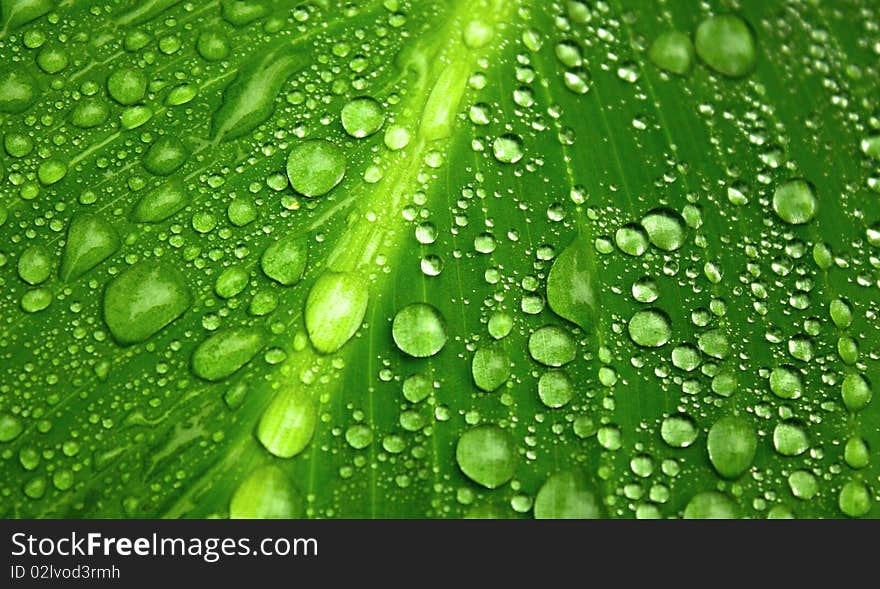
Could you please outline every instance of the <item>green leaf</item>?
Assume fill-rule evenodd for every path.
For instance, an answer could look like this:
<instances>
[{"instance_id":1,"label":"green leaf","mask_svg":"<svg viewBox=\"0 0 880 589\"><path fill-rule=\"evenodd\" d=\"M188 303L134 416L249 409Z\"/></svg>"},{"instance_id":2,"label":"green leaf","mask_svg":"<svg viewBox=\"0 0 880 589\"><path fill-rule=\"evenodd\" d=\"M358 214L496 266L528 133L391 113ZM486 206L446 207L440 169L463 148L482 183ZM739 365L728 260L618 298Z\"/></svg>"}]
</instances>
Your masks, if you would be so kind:
<instances>
[{"instance_id":1,"label":"green leaf","mask_svg":"<svg viewBox=\"0 0 880 589\"><path fill-rule=\"evenodd\" d=\"M823 3L692 3L391 0L67 2L0 1L0 517L782 517L877 517L879 427L877 298L880 237L878 68L871 2Z\"/></svg>"}]
</instances>

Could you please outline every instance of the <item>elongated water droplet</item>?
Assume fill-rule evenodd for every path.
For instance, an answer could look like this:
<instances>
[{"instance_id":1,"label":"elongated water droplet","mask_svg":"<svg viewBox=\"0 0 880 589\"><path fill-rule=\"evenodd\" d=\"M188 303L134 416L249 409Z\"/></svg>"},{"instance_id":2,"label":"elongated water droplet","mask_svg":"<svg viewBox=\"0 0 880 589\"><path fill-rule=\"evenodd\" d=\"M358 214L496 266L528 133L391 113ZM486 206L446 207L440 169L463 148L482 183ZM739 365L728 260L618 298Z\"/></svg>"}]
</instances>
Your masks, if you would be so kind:
<instances>
[{"instance_id":1,"label":"elongated water droplet","mask_svg":"<svg viewBox=\"0 0 880 589\"><path fill-rule=\"evenodd\" d=\"M257 436L260 442L271 454L283 458L290 458L300 453L312 439L317 423L317 408L308 391L298 384L290 384L278 391L275 397L263 413L257 428Z\"/></svg>"},{"instance_id":2,"label":"elongated water droplet","mask_svg":"<svg viewBox=\"0 0 880 589\"><path fill-rule=\"evenodd\" d=\"M305 307L305 324L312 345L320 352L328 354L337 351L349 341L361 326L369 301L369 288L365 279L353 272L335 272L327 270L321 275L309 291Z\"/></svg>"},{"instance_id":3,"label":"elongated water droplet","mask_svg":"<svg viewBox=\"0 0 880 589\"><path fill-rule=\"evenodd\" d=\"M709 431L707 442L707 447L710 460L714 468L721 476L731 479L739 477L751 466L757 447L757 437L753 428L748 421L741 417L728 416L720 419L713 424Z\"/></svg>"},{"instance_id":4,"label":"elongated water droplet","mask_svg":"<svg viewBox=\"0 0 880 589\"><path fill-rule=\"evenodd\" d=\"M576 324L585 330L590 330L593 320L595 299L590 272L589 245L582 238L577 238L558 256L554 262L547 280L547 300L550 307L556 314Z\"/></svg>"},{"instance_id":5,"label":"elongated water droplet","mask_svg":"<svg viewBox=\"0 0 880 589\"><path fill-rule=\"evenodd\" d=\"M172 216L185 207L189 200L188 194L180 180L172 179L165 182L158 187L141 198L136 205L132 212L132 218L135 222L152 223L158 223Z\"/></svg>"},{"instance_id":6,"label":"elongated water droplet","mask_svg":"<svg viewBox=\"0 0 880 589\"><path fill-rule=\"evenodd\" d=\"M42 245L34 245L26 249L19 258L17 267L18 273L20 278L29 284L34 285L42 284L51 274L54 263L53 257L47 248Z\"/></svg>"},{"instance_id":7,"label":"elongated water droplet","mask_svg":"<svg viewBox=\"0 0 880 589\"><path fill-rule=\"evenodd\" d=\"M193 354L192 361L193 372L201 378L211 381L217 381L226 378L237 371L249 362L259 351L264 345L264 336L258 329L244 327L221 331L214 334L200 344Z\"/></svg>"}]
</instances>

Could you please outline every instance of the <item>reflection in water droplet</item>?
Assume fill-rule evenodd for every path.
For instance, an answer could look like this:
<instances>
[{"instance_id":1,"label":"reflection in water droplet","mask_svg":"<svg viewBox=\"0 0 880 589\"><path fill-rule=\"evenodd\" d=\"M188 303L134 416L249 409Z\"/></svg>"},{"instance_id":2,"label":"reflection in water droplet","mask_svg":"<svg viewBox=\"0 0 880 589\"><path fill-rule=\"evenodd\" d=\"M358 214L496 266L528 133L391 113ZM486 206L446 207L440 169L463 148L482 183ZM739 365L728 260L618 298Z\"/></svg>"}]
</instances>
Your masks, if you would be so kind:
<instances>
[{"instance_id":1,"label":"reflection in water droplet","mask_svg":"<svg viewBox=\"0 0 880 589\"><path fill-rule=\"evenodd\" d=\"M432 356L440 351L446 343L447 338L445 321L437 309L430 305L423 303L413 303L403 308L395 315L392 326L393 339L400 350L411 356L421 358Z\"/></svg>"}]
</instances>

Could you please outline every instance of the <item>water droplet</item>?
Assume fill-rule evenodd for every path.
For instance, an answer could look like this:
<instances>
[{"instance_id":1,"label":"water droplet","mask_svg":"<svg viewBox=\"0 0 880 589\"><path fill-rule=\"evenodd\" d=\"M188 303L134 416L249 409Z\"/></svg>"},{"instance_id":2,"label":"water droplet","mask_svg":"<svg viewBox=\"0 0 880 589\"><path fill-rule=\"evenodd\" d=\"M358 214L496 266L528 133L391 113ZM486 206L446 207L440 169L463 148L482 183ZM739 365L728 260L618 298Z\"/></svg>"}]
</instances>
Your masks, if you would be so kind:
<instances>
[{"instance_id":1,"label":"water droplet","mask_svg":"<svg viewBox=\"0 0 880 589\"><path fill-rule=\"evenodd\" d=\"M736 503L729 497L719 492L713 491L700 492L692 498L685 507L684 514L684 519L735 519L739 517L739 509Z\"/></svg>"},{"instance_id":2,"label":"water droplet","mask_svg":"<svg viewBox=\"0 0 880 589\"><path fill-rule=\"evenodd\" d=\"M433 356L441 350L447 341L446 324L439 311L432 306L425 303L414 303L404 307L395 315L392 326L392 333L395 343L400 350L413 357L422 358Z\"/></svg>"},{"instance_id":3,"label":"water droplet","mask_svg":"<svg viewBox=\"0 0 880 589\"><path fill-rule=\"evenodd\" d=\"M812 220L817 210L817 200L812 186L806 181L802 179L795 179L787 182L776 188L773 198L773 208L780 219L791 224L805 224Z\"/></svg>"},{"instance_id":4,"label":"water droplet","mask_svg":"<svg viewBox=\"0 0 880 589\"><path fill-rule=\"evenodd\" d=\"M29 284L33 285L37 285L45 281L51 274L54 264L54 260L50 252L45 246L39 245L34 245L26 249L19 258L17 267L18 273L20 278Z\"/></svg>"},{"instance_id":5,"label":"water droplet","mask_svg":"<svg viewBox=\"0 0 880 589\"><path fill-rule=\"evenodd\" d=\"M17 438L24 429L24 427L19 417L8 413L2 413L0 416L0 443L3 443L11 441Z\"/></svg>"},{"instance_id":6,"label":"water droplet","mask_svg":"<svg viewBox=\"0 0 880 589\"><path fill-rule=\"evenodd\" d=\"M665 443L674 448L684 448L690 446L696 439L698 435L698 430L696 425L692 419L686 415L674 415L664 419L661 425L661 437Z\"/></svg>"},{"instance_id":7,"label":"water droplet","mask_svg":"<svg viewBox=\"0 0 880 589\"><path fill-rule=\"evenodd\" d=\"M619 249L630 256L640 256L648 249L648 237L645 231L641 226L634 224L628 224L618 229L615 235L615 242Z\"/></svg>"},{"instance_id":8,"label":"water droplet","mask_svg":"<svg viewBox=\"0 0 880 589\"><path fill-rule=\"evenodd\" d=\"M784 399L797 399L802 395L803 389L802 379L794 366L787 365L783 365L773 369L769 378L769 384L772 392L777 396Z\"/></svg>"},{"instance_id":9,"label":"water droplet","mask_svg":"<svg viewBox=\"0 0 880 589\"><path fill-rule=\"evenodd\" d=\"M391 125L386 130L384 137L384 143L389 150L397 151L407 146L411 138L410 133L405 127L397 125Z\"/></svg>"},{"instance_id":10,"label":"water droplet","mask_svg":"<svg viewBox=\"0 0 880 589\"><path fill-rule=\"evenodd\" d=\"M337 351L350 340L362 324L369 300L369 292L368 285L362 277L353 272L335 272L327 270L319 277L309 291L304 312L306 328L312 345L321 353L329 354Z\"/></svg>"},{"instance_id":11,"label":"water droplet","mask_svg":"<svg viewBox=\"0 0 880 589\"><path fill-rule=\"evenodd\" d=\"M305 270L308 258L309 244L307 237L291 232L275 242L266 249L260 259L261 268L266 276L285 286L290 286L299 282Z\"/></svg>"},{"instance_id":12,"label":"water droplet","mask_svg":"<svg viewBox=\"0 0 880 589\"><path fill-rule=\"evenodd\" d=\"M670 209L655 209L646 214L642 219L640 223L647 233L648 238L653 245L664 251L675 251L683 245L686 234L684 221L680 214Z\"/></svg>"},{"instance_id":13,"label":"water droplet","mask_svg":"<svg viewBox=\"0 0 880 589\"><path fill-rule=\"evenodd\" d=\"M121 344L130 344L144 341L181 316L192 303L192 295L182 274L170 264L153 260L138 262L115 278L107 287L103 302L105 320L115 339Z\"/></svg>"},{"instance_id":14,"label":"water droplet","mask_svg":"<svg viewBox=\"0 0 880 589\"><path fill-rule=\"evenodd\" d=\"M752 71L757 61L757 50L754 35L749 25L737 15L726 14L709 18L700 23L696 30L694 42L696 53L704 63L714 70L728 77L743 77Z\"/></svg>"},{"instance_id":15,"label":"water droplet","mask_svg":"<svg viewBox=\"0 0 880 589\"><path fill-rule=\"evenodd\" d=\"M357 424L348 428L345 433L346 442L354 449L363 449L371 444L373 437L373 432L368 426L361 424Z\"/></svg>"},{"instance_id":16,"label":"water droplet","mask_svg":"<svg viewBox=\"0 0 880 589\"><path fill-rule=\"evenodd\" d=\"M405 379L402 385L402 392L407 401L414 403L419 403L430 395L433 389L433 384L430 378L423 374L413 374Z\"/></svg>"},{"instance_id":17,"label":"water droplet","mask_svg":"<svg viewBox=\"0 0 880 589\"><path fill-rule=\"evenodd\" d=\"M381 105L371 97L361 97L348 102L341 111L341 120L343 127L348 134L356 138L364 138L376 133L383 125L385 117Z\"/></svg>"},{"instance_id":18,"label":"water droplet","mask_svg":"<svg viewBox=\"0 0 880 589\"><path fill-rule=\"evenodd\" d=\"M573 394L573 386L569 378L563 370L551 370L542 374L538 382L538 391L539 397L542 403L549 408L553 409L562 407L571 401Z\"/></svg>"},{"instance_id":19,"label":"water droplet","mask_svg":"<svg viewBox=\"0 0 880 589\"><path fill-rule=\"evenodd\" d=\"M870 510L872 501L870 492L866 485L859 481L849 481L841 489L838 499L838 504L841 511L846 515L850 517L860 517L867 514Z\"/></svg>"},{"instance_id":20,"label":"water droplet","mask_svg":"<svg viewBox=\"0 0 880 589\"><path fill-rule=\"evenodd\" d=\"M222 298L227 299L231 298L239 294L247 285L249 281L249 276L247 271L239 266L230 266L223 271L218 277L215 283L215 293Z\"/></svg>"},{"instance_id":21,"label":"water droplet","mask_svg":"<svg viewBox=\"0 0 880 589\"><path fill-rule=\"evenodd\" d=\"M572 470L553 474L543 483L536 496L534 507L534 515L536 519L597 519L603 516L602 506L595 494L589 489L587 477L580 470Z\"/></svg>"},{"instance_id":22,"label":"water droplet","mask_svg":"<svg viewBox=\"0 0 880 589\"><path fill-rule=\"evenodd\" d=\"M11 67L0 68L0 113L20 113L28 109L33 101L36 94L37 86L32 76L23 69Z\"/></svg>"},{"instance_id":23,"label":"water droplet","mask_svg":"<svg viewBox=\"0 0 880 589\"><path fill-rule=\"evenodd\" d=\"M484 391L491 392L497 389L507 381L510 375L510 360L507 354L500 348L496 346L487 346L477 350L472 361L472 373L475 384Z\"/></svg>"},{"instance_id":24,"label":"water droplet","mask_svg":"<svg viewBox=\"0 0 880 589\"><path fill-rule=\"evenodd\" d=\"M287 175L294 190L307 197L316 197L326 194L341 182L346 170L346 159L342 150L328 141L320 139L315 139L298 144L291 150L287 162Z\"/></svg>"},{"instance_id":25,"label":"water droplet","mask_svg":"<svg viewBox=\"0 0 880 589\"><path fill-rule=\"evenodd\" d=\"M631 288L633 297L637 302L644 303L649 303L653 302L659 298L659 289L655 280L650 277L643 277L634 282Z\"/></svg>"},{"instance_id":26,"label":"water droplet","mask_svg":"<svg viewBox=\"0 0 880 589\"><path fill-rule=\"evenodd\" d=\"M577 348L576 343L572 336L564 329L558 326L551 325L540 328L530 335L528 343L529 353L533 359L547 366L559 367L570 362L575 359Z\"/></svg>"},{"instance_id":27,"label":"water droplet","mask_svg":"<svg viewBox=\"0 0 880 589\"><path fill-rule=\"evenodd\" d=\"M516 455L513 441L506 431L495 425L486 424L466 431L460 435L456 448L456 460L461 471L473 481L489 489L494 489L504 484L513 477L516 466Z\"/></svg>"},{"instance_id":28,"label":"water droplet","mask_svg":"<svg viewBox=\"0 0 880 589\"><path fill-rule=\"evenodd\" d=\"M872 389L866 378L857 373L850 373L845 376L841 386L841 393L844 404L849 411L856 412L865 408L871 400L873 394Z\"/></svg>"},{"instance_id":29,"label":"water droplet","mask_svg":"<svg viewBox=\"0 0 880 589\"><path fill-rule=\"evenodd\" d=\"M860 147L864 154L875 159L880 159L880 134L874 134L861 140Z\"/></svg>"},{"instance_id":30,"label":"water droplet","mask_svg":"<svg viewBox=\"0 0 880 589\"><path fill-rule=\"evenodd\" d=\"M809 442L805 429L799 424L793 421L781 422L774 428L773 437L774 448L783 456L796 456L801 454L809 448Z\"/></svg>"},{"instance_id":31,"label":"water droplet","mask_svg":"<svg viewBox=\"0 0 880 589\"><path fill-rule=\"evenodd\" d=\"M789 487L793 495L797 498L805 500L812 499L817 493L819 489L818 481L814 475L808 471L804 470L798 470L791 473L788 477L788 481Z\"/></svg>"},{"instance_id":32,"label":"water droplet","mask_svg":"<svg viewBox=\"0 0 880 589\"><path fill-rule=\"evenodd\" d=\"M300 517L303 511L303 500L291 481L288 477L278 466L269 465L255 468L239 485L230 500L229 515L231 519L290 519Z\"/></svg>"},{"instance_id":33,"label":"water droplet","mask_svg":"<svg viewBox=\"0 0 880 589\"><path fill-rule=\"evenodd\" d=\"M559 316L572 322L585 330L589 330L593 319L593 308L595 301L590 272L589 244L585 241L577 238L561 252L554 262L547 280L547 299L551 309Z\"/></svg>"},{"instance_id":34,"label":"water droplet","mask_svg":"<svg viewBox=\"0 0 880 589\"><path fill-rule=\"evenodd\" d=\"M143 159L144 168L151 173L160 176L166 176L174 172L184 164L189 156L189 152L181 140L176 137L165 135L154 142L149 149Z\"/></svg>"},{"instance_id":35,"label":"water droplet","mask_svg":"<svg viewBox=\"0 0 880 589\"><path fill-rule=\"evenodd\" d=\"M748 421L741 417L728 416L720 419L713 424L709 431L707 441L707 447L710 460L716 471L723 477L731 479L737 478L751 466L757 446L757 437L753 428Z\"/></svg>"},{"instance_id":36,"label":"water droplet","mask_svg":"<svg viewBox=\"0 0 880 589\"><path fill-rule=\"evenodd\" d=\"M91 128L96 127L104 123L109 116L110 110L106 103L98 99L85 99L78 103L76 107L70 115L70 122L75 126L81 128Z\"/></svg>"},{"instance_id":37,"label":"water droplet","mask_svg":"<svg viewBox=\"0 0 880 589\"><path fill-rule=\"evenodd\" d=\"M116 70L108 77L107 84L107 89L110 96L119 103L125 106L131 105L141 101L145 97L147 85L147 76L140 70L132 68L122 68Z\"/></svg>"},{"instance_id":38,"label":"water droplet","mask_svg":"<svg viewBox=\"0 0 880 589\"><path fill-rule=\"evenodd\" d=\"M689 35L676 31L669 31L658 36L652 44L648 52L648 58L659 68L674 74L684 75L690 72L694 58L694 48Z\"/></svg>"},{"instance_id":39,"label":"water droplet","mask_svg":"<svg viewBox=\"0 0 880 589\"><path fill-rule=\"evenodd\" d=\"M520 161L524 155L524 151L522 141L519 136L512 134L506 134L496 138L493 143L493 152L495 157L499 162L511 164Z\"/></svg>"},{"instance_id":40,"label":"water droplet","mask_svg":"<svg viewBox=\"0 0 880 589\"><path fill-rule=\"evenodd\" d=\"M249 362L262 348L264 344L263 333L253 328L242 327L225 330L214 334L200 344L192 355L192 371L201 378L211 381L219 381L233 374Z\"/></svg>"},{"instance_id":41,"label":"water droplet","mask_svg":"<svg viewBox=\"0 0 880 589\"><path fill-rule=\"evenodd\" d=\"M290 458L300 453L308 444L313 436L317 423L317 407L307 391L296 383L292 383L277 392L275 397L262 415L257 430L257 436L261 444L272 454L281 458Z\"/></svg>"},{"instance_id":42,"label":"water droplet","mask_svg":"<svg viewBox=\"0 0 880 589\"><path fill-rule=\"evenodd\" d=\"M67 241L62 258L60 273L60 278L65 282L76 279L114 254L122 245L118 234L114 227L99 216L92 214L82 214L73 218L68 228Z\"/></svg>"},{"instance_id":43,"label":"water droplet","mask_svg":"<svg viewBox=\"0 0 880 589\"><path fill-rule=\"evenodd\" d=\"M865 468L869 464L870 452L866 441L862 438L858 436L852 436L847 441L844 452L844 458L848 466L855 469Z\"/></svg>"},{"instance_id":44,"label":"water droplet","mask_svg":"<svg viewBox=\"0 0 880 589\"><path fill-rule=\"evenodd\" d=\"M663 312L658 309L649 309L636 312L630 320L628 324L628 332L630 337L635 344L644 347L660 347L668 343L672 333L668 316Z\"/></svg>"},{"instance_id":45,"label":"water droplet","mask_svg":"<svg viewBox=\"0 0 880 589\"><path fill-rule=\"evenodd\" d=\"M172 216L184 208L189 201L189 197L183 185L179 180L172 179L165 182L139 200L132 212L132 218L135 222L146 223L158 223Z\"/></svg>"}]
</instances>

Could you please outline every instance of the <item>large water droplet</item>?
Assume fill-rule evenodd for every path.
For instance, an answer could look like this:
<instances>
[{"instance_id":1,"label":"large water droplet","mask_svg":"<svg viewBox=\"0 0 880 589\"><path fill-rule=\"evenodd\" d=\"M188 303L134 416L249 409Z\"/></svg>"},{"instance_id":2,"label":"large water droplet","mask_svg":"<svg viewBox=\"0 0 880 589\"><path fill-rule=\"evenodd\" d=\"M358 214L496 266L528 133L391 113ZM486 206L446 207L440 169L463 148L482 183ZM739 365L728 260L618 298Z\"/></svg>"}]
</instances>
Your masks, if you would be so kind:
<instances>
[{"instance_id":1,"label":"large water droplet","mask_svg":"<svg viewBox=\"0 0 880 589\"><path fill-rule=\"evenodd\" d=\"M188 195L182 183L175 179L170 179L142 197L138 202L132 212L132 218L135 222L158 223L172 216L185 207L189 199Z\"/></svg>"},{"instance_id":2,"label":"large water droplet","mask_svg":"<svg viewBox=\"0 0 880 589\"><path fill-rule=\"evenodd\" d=\"M147 85L147 76L140 70L132 68L122 68L114 71L109 77L107 81L107 86L108 92L113 99L123 105L131 105L141 101L145 96Z\"/></svg>"},{"instance_id":3,"label":"large water droplet","mask_svg":"<svg viewBox=\"0 0 880 589\"><path fill-rule=\"evenodd\" d=\"M498 162L511 164L519 161L524 156L524 151L522 141L519 136L512 134L506 134L496 138L493 143L493 153Z\"/></svg>"},{"instance_id":4,"label":"large water droplet","mask_svg":"<svg viewBox=\"0 0 880 589\"><path fill-rule=\"evenodd\" d=\"M496 346L487 346L477 350L472 361L472 373L475 384L484 391L491 392L497 389L507 381L510 375L510 359L503 349Z\"/></svg>"},{"instance_id":5,"label":"large water droplet","mask_svg":"<svg viewBox=\"0 0 880 589\"><path fill-rule=\"evenodd\" d=\"M689 35L676 31L668 31L658 36L651 46L648 52L648 57L657 67L671 73L682 75L689 73L692 67L694 56L694 48Z\"/></svg>"},{"instance_id":6,"label":"large water droplet","mask_svg":"<svg viewBox=\"0 0 880 589\"><path fill-rule=\"evenodd\" d=\"M684 221L680 214L670 209L656 209L649 212L642 218L641 223L647 233L648 238L653 245L664 251L673 251L678 249L683 245L686 234Z\"/></svg>"},{"instance_id":7,"label":"large water droplet","mask_svg":"<svg viewBox=\"0 0 880 589\"><path fill-rule=\"evenodd\" d=\"M61 280L67 281L75 279L113 255L121 246L119 235L113 226L97 215L87 213L74 217L68 228L67 241L63 255L60 271Z\"/></svg>"},{"instance_id":8,"label":"large water droplet","mask_svg":"<svg viewBox=\"0 0 880 589\"><path fill-rule=\"evenodd\" d=\"M147 260L136 264L115 278L107 287L104 297L104 318L115 339L122 344L130 344L144 341L181 316L192 303L192 295L182 274L170 264L153 260Z\"/></svg>"},{"instance_id":9,"label":"large water droplet","mask_svg":"<svg viewBox=\"0 0 880 589\"><path fill-rule=\"evenodd\" d=\"M699 493L693 497L685 507L684 514L684 519L735 519L739 517L739 509L736 503L726 495L715 491L708 491Z\"/></svg>"},{"instance_id":10,"label":"large water droplet","mask_svg":"<svg viewBox=\"0 0 880 589\"><path fill-rule=\"evenodd\" d=\"M667 344L672 334L670 323L667 315L663 312L657 309L649 309L636 312L630 320L628 324L628 332L630 337L635 344L644 347L660 347Z\"/></svg>"},{"instance_id":11,"label":"large water droplet","mask_svg":"<svg viewBox=\"0 0 880 589\"><path fill-rule=\"evenodd\" d=\"M813 187L806 181L802 179L795 179L787 182L776 188L773 198L773 208L780 219L791 224L805 224L812 220L817 210L817 201Z\"/></svg>"},{"instance_id":12,"label":"large water droplet","mask_svg":"<svg viewBox=\"0 0 880 589\"><path fill-rule=\"evenodd\" d=\"M463 473L475 482L490 489L497 488L511 479L514 475L516 464L516 458L514 445L510 436L506 431L495 425L482 425L462 433L458 441L456 449L456 460Z\"/></svg>"},{"instance_id":13,"label":"large water droplet","mask_svg":"<svg viewBox=\"0 0 880 589\"><path fill-rule=\"evenodd\" d=\"M547 366L558 367L571 362L575 358L577 349L575 340L566 330L558 326L549 325L538 329L530 337L528 343L529 352L533 359Z\"/></svg>"},{"instance_id":14,"label":"large water droplet","mask_svg":"<svg viewBox=\"0 0 880 589\"><path fill-rule=\"evenodd\" d=\"M554 409L562 407L571 401L574 387L571 381L565 372L561 370L550 370L541 375L538 382L538 391L539 397L543 404L549 408Z\"/></svg>"},{"instance_id":15,"label":"large water droplet","mask_svg":"<svg viewBox=\"0 0 880 589\"><path fill-rule=\"evenodd\" d=\"M713 424L709 431L707 442L707 447L710 460L714 468L721 476L731 479L736 478L746 471L752 464L757 446L757 437L751 424L744 418L729 416L720 419Z\"/></svg>"},{"instance_id":16,"label":"large water droplet","mask_svg":"<svg viewBox=\"0 0 880 589\"><path fill-rule=\"evenodd\" d=\"M348 102L343 108L341 114L341 120L343 127L348 134L356 138L364 138L377 132L384 122L384 113L380 104L371 97L361 97Z\"/></svg>"},{"instance_id":17,"label":"large water droplet","mask_svg":"<svg viewBox=\"0 0 880 589\"><path fill-rule=\"evenodd\" d=\"M33 285L37 285L45 281L51 275L54 264L53 257L47 248L42 245L34 245L29 247L23 252L19 258L17 267L18 273L20 278L29 284Z\"/></svg>"},{"instance_id":18,"label":"large water droplet","mask_svg":"<svg viewBox=\"0 0 880 589\"><path fill-rule=\"evenodd\" d=\"M226 378L238 370L250 361L264 345L263 334L257 329L246 327L242 327L221 331L214 334L200 344L193 354L192 361L193 372L201 378L211 381L217 381Z\"/></svg>"},{"instance_id":19,"label":"large water droplet","mask_svg":"<svg viewBox=\"0 0 880 589\"><path fill-rule=\"evenodd\" d=\"M262 269L266 276L285 286L290 286L298 283L302 276L307 264L309 244L307 237L291 232L272 244L264 252L260 261Z\"/></svg>"},{"instance_id":20,"label":"large water droplet","mask_svg":"<svg viewBox=\"0 0 880 589\"><path fill-rule=\"evenodd\" d=\"M317 423L317 408L308 391L296 383L291 383L280 390L262 415L257 430L257 436L260 442L271 454L283 458L289 458L301 452L308 444L313 436Z\"/></svg>"},{"instance_id":21,"label":"large water droplet","mask_svg":"<svg viewBox=\"0 0 880 589\"><path fill-rule=\"evenodd\" d=\"M303 509L303 501L301 496L285 473L279 467L272 465L259 467L249 474L246 479L242 481L234 493L230 502L229 515L231 519L289 519L301 516Z\"/></svg>"},{"instance_id":22,"label":"large water droplet","mask_svg":"<svg viewBox=\"0 0 880 589\"><path fill-rule=\"evenodd\" d=\"M332 353L338 350L348 342L362 324L369 300L369 289L365 279L353 272L335 272L327 270L321 275L309 291L305 307L305 324L312 345L321 353Z\"/></svg>"},{"instance_id":23,"label":"large water droplet","mask_svg":"<svg viewBox=\"0 0 880 589\"><path fill-rule=\"evenodd\" d=\"M589 329L593 319L594 294L590 276L589 244L577 237L558 257L554 262L547 280L547 300L550 307L556 314L576 324L585 330Z\"/></svg>"},{"instance_id":24,"label":"large water droplet","mask_svg":"<svg viewBox=\"0 0 880 589\"><path fill-rule=\"evenodd\" d=\"M342 150L328 141L320 139L316 139L300 143L291 150L287 162L287 173L292 187L299 193L307 197L316 197L327 193L340 183L346 171L346 159Z\"/></svg>"},{"instance_id":25,"label":"large water droplet","mask_svg":"<svg viewBox=\"0 0 880 589\"><path fill-rule=\"evenodd\" d=\"M850 373L845 376L841 386L841 393L844 404L849 411L856 412L865 408L871 400L873 394L872 389L866 378L857 373Z\"/></svg>"},{"instance_id":26,"label":"large water droplet","mask_svg":"<svg viewBox=\"0 0 880 589\"><path fill-rule=\"evenodd\" d=\"M440 351L447 341L446 324L439 311L432 306L424 303L413 303L403 308L395 315L392 326L393 339L400 350L411 356L421 358L432 356Z\"/></svg>"},{"instance_id":27,"label":"large water droplet","mask_svg":"<svg viewBox=\"0 0 880 589\"><path fill-rule=\"evenodd\" d=\"M143 159L143 164L146 170L153 174L160 176L166 176L172 173L182 166L186 161L189 155L188 150L180 139L176 137L165 135L154 142L149 149Z\"/></svg>"},{"instance_id":28,"label":"large water droplet","mask_svg":"<svg viewBox=\"0 0 880 589\"><path fill-rule=\"evenodd\" d=\"M695 34L695 47L696 53L704 63L716 71L728 77L738 77L745 76L753 70L757 60L757 50L754 35L749 25L738 16L730 14L726 14L709 18L700 23Z\"/></svg>"},{"instance_id":29,"label":"large water droplet","mask_svg":"<svg viewBox=\"0 0 880 589\"><path fill-rule=\"evenodd\" d=\"M534 510L535 519L594 519L602 517L603 513L602 505L594 493L589 489L587 477L580 470L572 470L554 474L547 478L539 490L535 499Z\"/></svg>"}]
</instances>

